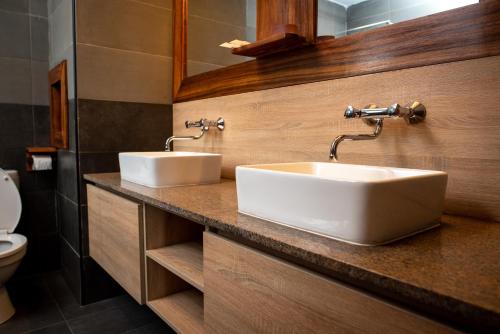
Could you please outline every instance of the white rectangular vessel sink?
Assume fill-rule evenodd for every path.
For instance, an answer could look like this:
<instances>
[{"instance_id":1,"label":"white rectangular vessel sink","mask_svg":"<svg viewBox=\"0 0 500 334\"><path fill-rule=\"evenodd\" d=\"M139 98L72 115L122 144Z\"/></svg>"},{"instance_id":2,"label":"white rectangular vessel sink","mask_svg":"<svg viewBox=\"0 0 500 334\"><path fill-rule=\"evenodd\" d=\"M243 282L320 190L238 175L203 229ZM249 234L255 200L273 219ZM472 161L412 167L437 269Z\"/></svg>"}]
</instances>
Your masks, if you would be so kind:
<instances>
[{"instance_id":1,"label":"white rectangular vessel sink","mask_svg":"<svg viewBox=\"0 0 500 334\"><path fill-rule=\"evenodd\" d=\"M292 163L240 166L236 168L238 212L354 244L365 245L379 245L393 241L439 225L438 221L443 209L447 178L447 173L436 171L355 165L335 163L305 162Z\"/></svg>"},{"instance_id":2,"label":"white rectangular vessel sink","mask_svg":"<svg viewBox=\"0 0 500 334\"><path fill-rule=\"evenodd\" d=\"M160 187L188 185L216 183L220 181L222 155L209 153L185 152L127 152L125 153L119 153L119 162L122 180L125 180L150 187Z\"/></svg>"}]
</instances>

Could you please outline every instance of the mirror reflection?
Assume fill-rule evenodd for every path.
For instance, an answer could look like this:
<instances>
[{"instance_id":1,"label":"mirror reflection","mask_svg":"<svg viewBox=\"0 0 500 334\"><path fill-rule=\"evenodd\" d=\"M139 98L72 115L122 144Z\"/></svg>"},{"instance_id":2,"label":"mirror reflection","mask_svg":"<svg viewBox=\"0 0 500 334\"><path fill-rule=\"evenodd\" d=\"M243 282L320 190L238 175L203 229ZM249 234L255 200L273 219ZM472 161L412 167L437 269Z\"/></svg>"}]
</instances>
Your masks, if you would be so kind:
<instances>
[{"instance_id":1,"label":"mirror reflection","mask_svg":"<svg viewBox=\"0 0 500 334\"><path fill-rule=\"evenodd\" d=\"M332 36L339 37L377 28L384 26L425 16L472 4L478 3L480 0L318 0L318 36L323 36L327 35Z\"/></svg>"},{"instance_id":2,"label":"mirror reflection","mask_svg":"<svg viewBox=\"0 0 500 334\"><path fill-rule=\"evenodd\" d=\"M188 20L187 63L188 77L253 59L232 54L230 49L221 47L222 43L237 40L252 42L256 40L257 6L257 0L188 0ZM318 36L331 36L340 37L445 11L464 6L478 3L478 0L318 0Z\"/></svg>"},{"instance_id":3,"label":"mirror reflection","mask_svg":"<svg viewBox=\"0 0 500 334\"><path fill-rule=\"evenodd\" d=\"M229 49L218 46L225 42L229 42L235 39L246 41L255 41L256 37L256 0L189 0L188 5L188 38L187 53L188 63L187 67L189 76L217 69L249 60L249 58L233 55Z\"/></svg>"}]
</instances>

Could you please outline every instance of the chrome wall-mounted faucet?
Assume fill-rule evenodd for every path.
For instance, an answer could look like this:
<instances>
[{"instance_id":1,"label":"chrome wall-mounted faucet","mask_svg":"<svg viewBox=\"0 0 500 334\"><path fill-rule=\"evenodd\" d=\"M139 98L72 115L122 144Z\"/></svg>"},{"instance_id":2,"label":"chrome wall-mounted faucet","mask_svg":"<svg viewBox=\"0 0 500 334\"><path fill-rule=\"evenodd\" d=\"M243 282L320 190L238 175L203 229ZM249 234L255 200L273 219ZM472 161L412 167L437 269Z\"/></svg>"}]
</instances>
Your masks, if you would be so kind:
<instances>
[{"instance_id":1,"label":"chrome wall-mounted faucet","mask_svg":"<svg viewBox=\"0 0 500 334\"><path fill-rule=\"evenodd\" d=\"M403 107L398 104L394 104L386 108L378 108L374 105L370 105L362 109L357 109L351 106L348 106L345 111L344 116L347 119L356 118L360 118L367 124L375 127L374 132L369 134L345 135L340 135L335 138L331 144L329 160L338 161L338 148L341 142L345 140L369 140L376 139L382 131L384 118L402 118L409 124L415 124L423 121L426 116L426 107L419 102L415 102L410 105Z\"/></svg>"},{"instance_id":2,"label":"chrome wall-mounted faucet","mask_svg":"<svg viewBox=\"0 0 500 334\"><path fill-rule=\"evenodd\" d=\"M194 127L202 129L199 135L187 136L172 136L167 139L165 145L165 151L171 151L170 147L172 142L179 140L197 140L203 137L204 134L212 127L217 127L218 131L223 131L225 127L225 120L221 116L217 120L213 121L208 120L203 118L198 121L185 121L185 128L192 128Z\"/></svg>"}]
</instances>

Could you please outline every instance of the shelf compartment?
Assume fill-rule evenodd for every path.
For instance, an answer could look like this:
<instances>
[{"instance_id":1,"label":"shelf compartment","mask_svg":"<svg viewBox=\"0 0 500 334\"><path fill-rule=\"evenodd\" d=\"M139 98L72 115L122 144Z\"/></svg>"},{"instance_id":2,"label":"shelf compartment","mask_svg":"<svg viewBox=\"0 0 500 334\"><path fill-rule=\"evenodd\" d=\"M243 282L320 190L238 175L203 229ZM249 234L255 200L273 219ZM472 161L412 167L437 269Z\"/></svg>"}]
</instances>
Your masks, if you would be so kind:
<instances>
[{"instance_id":1,"label":"shelf compartment","mask_svg":"<svg viewBox=\"0 0 500 334\"><path fill-rule=\"evenodd\" d=\"M202 244L198 242L188 242L186 243L176 244L165 247L146 251L147 257L153 260L165 268L181 278L199 290L203 292L204 287L203 274L203 251Z\"/></svg>"},{"instance_id":2,"label":"shelf compartment","mask_svg":"<svg viewBox=\"0 0 500 334\"><path fill-rule=\"evenodd\" d=\"M147 305L163 320L167 323L179 333L203 333L204 329L204 297L203 293L196 289L184 280L150 258L146 256L146 262L147 268L146 272L147 278L146 290L147 298Z\"/></svg>"},{"instance_id":3,"label":"shelf compartment","mask_svg":"<svg viewBox=\"0 0 500 334\"><path fill-rule=\"evenodd\" d=\"M193 222L186 219L152 206L146 205L145 208L145 222L146 226L145 237L145 244L146 250L150 250L157 249L183 243L192 242L202 242L202 237L205 226Z\"/></svg>"},{"instance_id":4,"label":"shelf compartment","mask_svg":"<svg viewBox=\"0 0 500 334\"><path fill-rule=\"evenodd\" d=\"M34 171L33 168L33 155L49 155L51 156L53 160L53 164L52 169L54 169L55 168L54 159L57 153L57 148L53 147L27 147L25 151L26 157L26 170L29 172Z\"/></svg>"},{"instance_id":5,"label":"shelf compartment","mask_svg":"<svg viewBox=\"0 0 500 334\"><path fill-rule=\"evenodd\" d=\"M150 301L148 304L151 309L175 330L180 333L204 333L203 306L203 294L195 289L189 289L161 298Z\"/></svg>"}]
</instances>

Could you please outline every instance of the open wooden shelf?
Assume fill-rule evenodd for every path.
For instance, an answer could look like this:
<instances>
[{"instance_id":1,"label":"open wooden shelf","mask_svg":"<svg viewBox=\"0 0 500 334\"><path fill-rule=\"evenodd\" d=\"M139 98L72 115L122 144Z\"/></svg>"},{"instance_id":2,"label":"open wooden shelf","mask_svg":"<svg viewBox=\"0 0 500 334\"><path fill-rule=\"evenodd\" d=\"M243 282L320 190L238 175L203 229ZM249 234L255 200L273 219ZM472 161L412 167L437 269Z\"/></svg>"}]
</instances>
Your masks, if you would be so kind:
<instances>
[{"instance_id":1,"label":"open wooden shelf","mask_svg":"<svg viewBox=\"0 0 500 334\"><path fill-rule=\"evenodd\" d=\"M203 294L195 289L189 289L157 299L148 302L148 306L160 317L179 333L204 333Z\"/></svg>"},{"instance_id":2,"label":"open wooden shelf","mask_svg":"<svg viewBox=\"0 0 500 334\"><path fill-rule=\"evenodd\" d=\"M204 226L167 212L153 206L145 205L145 241L146 291L147 305L167 323L179 333L204 333L204 315L203 306L204 302L203 255L203 236Z\"/></svg>"},{"instance_id":3,"label":"open wooden shelf","mask_svg":"<svg viewBox=\"0 0 500 334\"><path fill-rule=\"evenodd\" d=\"M57 148L53 147L27 147L25 151L26 157L26 170L30 172L33 171L33 155L50 155L53 159L57 152ZM53 164L53 168L55 167Z\"/></svg>"},{"instance_id":4,"label":"open wooden shelf","mask_svg":"<svg viewBox=\"0 0 500 334\"><path fill-rule=\"evenodd\" d=\"M147 257L156 262L198 289L203 292L204 287L203 274L203 247L201 243L197 242L187 242L156 249L148 250L146 252Z\"/></svg>"}]
</instances>

